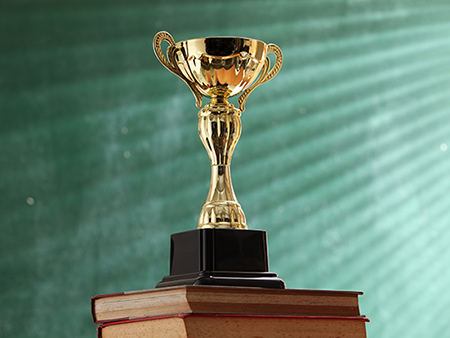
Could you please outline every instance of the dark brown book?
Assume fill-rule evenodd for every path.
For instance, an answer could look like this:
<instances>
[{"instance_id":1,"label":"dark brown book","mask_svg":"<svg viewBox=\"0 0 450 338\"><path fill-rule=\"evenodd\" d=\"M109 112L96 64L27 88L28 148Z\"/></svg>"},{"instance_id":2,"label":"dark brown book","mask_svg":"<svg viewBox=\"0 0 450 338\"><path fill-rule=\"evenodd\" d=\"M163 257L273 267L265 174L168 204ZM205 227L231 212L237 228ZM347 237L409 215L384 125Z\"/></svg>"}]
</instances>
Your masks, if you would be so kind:
<instances>
[{"instance_id":1,"label":"dark brown book","mask_svg":"<svg viewBox=\"0 0 450 338\"><path fill-rule=\"evenodd\" d=\"M340 337L351 338L366 338L365 322L369 321L365 317L311 316L254 315L237 315L177 314L179 315L162 316L143 319L109 323L98 326L98 338L130 338L135 337L148 338L202 338L206 337L223 338L247 338L251 337L266 338L336 338Z\"/></svg>"},{"instance_id":2,"label":"dark brown book","mask_svg":"<svg viewBox=\"0 0 450 338\"><path fill-rule=\"evenodd\" d=\"M176 286L156 289L109 294L92 297L92 314L95 323L102 323L132 319L175 314L238 314L271 315L322 316L360 317L358 297L363 292L315 290L275 289L248 287L199 286Z\"/></svg>"}]
</instances>

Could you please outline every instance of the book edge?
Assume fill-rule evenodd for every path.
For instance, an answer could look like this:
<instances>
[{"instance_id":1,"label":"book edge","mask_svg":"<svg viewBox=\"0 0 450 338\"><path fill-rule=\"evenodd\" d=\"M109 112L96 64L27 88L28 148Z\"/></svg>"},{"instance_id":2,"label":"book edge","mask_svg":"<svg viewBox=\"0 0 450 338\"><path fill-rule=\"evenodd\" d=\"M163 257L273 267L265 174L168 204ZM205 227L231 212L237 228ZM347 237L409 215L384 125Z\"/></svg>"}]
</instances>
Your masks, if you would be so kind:
<instances>
[{"instance_id":1,"label":"book edge","mask_svg":"<svg viewBox=\"0 0 450 338\"><path fill-rule=\"evenodd\" d=\"M119 321L104 323L98 327L99 329L105 327L115 325L125 324L129 323L147 321L163 319L172 318L181 318L183 319L189 317L216 317L214 318L223 317L238 317L261 318L273 318L296 319L308 319L319 320L323 319L330 320L350 320L359 321L370 322L370 319L363 315L355 317L343 316L310 316L288 315L261 315L251 314L247 315L243 314L208 314L186 313L182 313L178 314L166 315L152 317L129 319Z\"/></svg>"}]
</instances>

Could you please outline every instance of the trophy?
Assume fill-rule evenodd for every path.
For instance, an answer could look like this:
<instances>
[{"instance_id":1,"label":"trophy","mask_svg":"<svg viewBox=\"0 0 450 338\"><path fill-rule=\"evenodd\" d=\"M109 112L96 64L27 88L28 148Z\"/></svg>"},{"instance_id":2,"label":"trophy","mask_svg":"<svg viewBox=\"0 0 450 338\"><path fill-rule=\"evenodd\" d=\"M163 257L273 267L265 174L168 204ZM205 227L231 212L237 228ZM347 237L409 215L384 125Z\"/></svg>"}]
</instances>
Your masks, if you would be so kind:
<instances>
[{"instance_id":1,"label":"trophy","mask_svg":"<svg viewBox=\"0 0 450 338\"><path fill-rule=\"evenodd\" d=\"M282 52L278 46L253 39L234 37L212 37L187 40L176 43L168 32L158 32L154 38L153 43L154 52L161 63L170 71L179 77L188 85L195 97L197 107L201 109L203 96L210 98L210 102L199 111L198 133L211 161L211 181L208 195L200 213L197 229L171 235L170 275L163 278L156 287L179 285L222 285L285 288L284 282L268 269L267 240L265 231L248 229L244 213L236 198L231 182L230 167L232 154L241 134L241 124L240 115L245 109L245 103L250 93L258 86L272 79L279 71L282 65ZM239 108L228 102L228 98L241 94L238 100ZM169 44L166 54L162 53L161 44L164 40ZM268 56L272 52L277 60L272 68Z\"/></svg>"}]
</instances>

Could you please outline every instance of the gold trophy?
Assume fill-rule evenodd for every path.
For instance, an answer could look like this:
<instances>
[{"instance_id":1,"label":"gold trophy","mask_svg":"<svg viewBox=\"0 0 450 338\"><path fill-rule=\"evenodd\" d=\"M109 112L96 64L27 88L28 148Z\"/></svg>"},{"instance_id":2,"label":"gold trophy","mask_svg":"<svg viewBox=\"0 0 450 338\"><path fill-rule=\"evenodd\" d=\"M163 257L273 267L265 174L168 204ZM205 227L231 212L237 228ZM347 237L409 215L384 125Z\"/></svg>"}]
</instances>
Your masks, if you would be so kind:
<instances>
[{"instance_id":1,"label":"gold trophy","mask_svg":"<svg viewBox=\"0 0 450 338\"><path fill-rule=\"evenodd\" d=\"M203 96L210 98L210 102L198 112L199 121L198 130L200 138L208 153L211 163L211 181L208 195L200 213L197 230L172 235L171 248L170 276L165 277L156 287L186 284L197 284L257 286L284 288L284 282L268 269L266 232L261 230L248 230L244 213L236 198L231 182L230 167L232 154L241 134L241 124L240 115L245 109L245 103L250 93L258 86L272 79L279 71L282 65L282 52L278 46L253 39L234 37L212 37L187 40L176 43L168 32L158 32L154 38L153 44L154 52L161 63L170 71L179 77L188 85L195 97L197 107L201 109ZM239 95L239 108L228 102L228 98ZM169 44L166 54L162 53L161 44L164 40ZM275 64L272 68L268 56L272 52L276 58Z\"/></svg>"}]
</instances>

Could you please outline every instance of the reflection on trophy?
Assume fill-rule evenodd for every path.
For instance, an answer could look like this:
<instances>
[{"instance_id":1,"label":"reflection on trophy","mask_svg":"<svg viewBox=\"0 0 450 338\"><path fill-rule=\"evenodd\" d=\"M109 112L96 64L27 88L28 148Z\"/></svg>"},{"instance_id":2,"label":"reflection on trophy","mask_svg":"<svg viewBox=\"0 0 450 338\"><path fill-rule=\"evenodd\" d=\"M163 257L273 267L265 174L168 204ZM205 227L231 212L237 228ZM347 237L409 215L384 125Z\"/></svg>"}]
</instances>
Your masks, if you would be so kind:
<instances>
[{"instance_id":1,"label":"reflection on trophy","mask_svg":"<svg viewBox=\"0 0 450 338\"><path fill-rule=\"evenodd\" d=\"M159 32L154 39L153 45L156 56L167 69L182 79L190 88L195 97L197 107L201 109L203 96L211 99L198 113L199 120L198 129L199 135L208 153L211 163L211 181L208 195L200 213L197 229L172 235L171 246L170 276L165 277L156 287L186 284L200 284L254 286L284 288L284 282L274 273L268 272L267 245L265 230L248 230L244 213L235 196L231 182L230 167L232 154L241 134L241 124L240 115L245 109L245 104L249 95L257 86L270 80L278 73L282 65L282 52L278 46L253 39L230 37L215 37L187 40L176 43L168 32ZM239 95L239 108L228 102L228 98ZM161 51L161 44L164 40L169 44L166 55ZM275 64L271 69L269 53L275 54L276 58Z\"/></svg>"}]
</instances>

